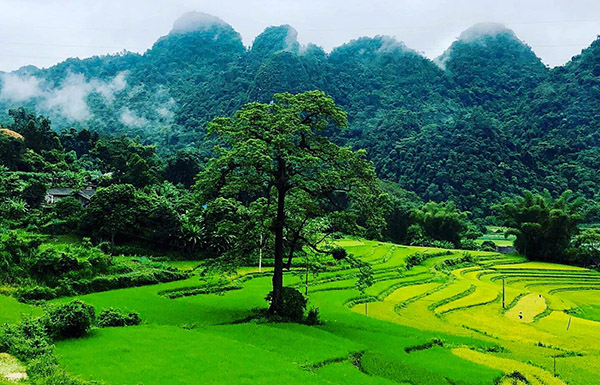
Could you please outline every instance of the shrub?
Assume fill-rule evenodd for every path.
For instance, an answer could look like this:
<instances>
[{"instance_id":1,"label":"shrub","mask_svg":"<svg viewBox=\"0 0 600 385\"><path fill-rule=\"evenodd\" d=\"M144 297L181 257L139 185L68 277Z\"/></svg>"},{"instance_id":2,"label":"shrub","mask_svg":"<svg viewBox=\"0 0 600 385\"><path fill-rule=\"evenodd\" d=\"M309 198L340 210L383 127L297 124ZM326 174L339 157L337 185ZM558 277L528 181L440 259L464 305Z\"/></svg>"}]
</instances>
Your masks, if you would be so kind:
<instances>
[{"instance_id":1,"label":"shrub","mask_svg":"<svg viewBox=\"0 0 600 385\"><path fill-rule=\"evenodd\" d=\"M480 246L480 250L482 251L486 251L495 252L496 250L496 244L492 241L486 240L485 242L484 240Z\"/></svg>"},{"instance_id":2,"label":"shrub","mask_svg":"<svg viewBox=\"0 0 600 385\"><path fill-rule=\"evenodd\" d=\"M95 312L93 306L87 305L77 299L69 303L50 308L47 313L43 318L48 334L55 338L75 338L80 337L86 334L94 323L95 317Z\"/></svg>"},{"instance_id":3,"label":"shrub","mask_svg":"<svg viewBox=\"0 0 600 385\"><path fill-rule=\"evenodd\" d=\"M460 242L460 248L464 250L477 250L481 247L472 239L462 239Z\"/></svg>"},{"instance_id":4,"label":"shrub","mask_svg":"<svg viewBox=\"0 0 600 385\"><path fill-rule=\"evenodd\" d=\"M56 251L50 249L40 253L37 257L33 258L29 261L29 271L32 276L39 279L44 282L55 282L57 278L71 271L79 270L79 263L77 259L69 255L63 253L57 254Z\"/></svg>"},{"instance_id":5,"label":"shrub","mask_svg":"<svg viewBox=\"0 0 600 385\"><path fill-rule=\"evenodd\" d=\"M15 296L19 301L23 302L27 302L47 300L53 299L57 297L57 291L51 288L44 286L34 286L30 287L23 287L19 288L15 294Z\"/></svg>"},{"instance_id":6,"label":"shrub","mask_svg":"<svg viewBox=\"0 0 600 385\"><path fill-rule=\"evenodd\" d=\"M103 309L98 316L97 321L98 326L103 327L113 327L132 326L141 324L141 319L137 313L132 313L124 314L119 310L112 308Z\"/></svg>"},{"instance_id":7,"label":"shrub","mask_svg":"<svg viewBox=\"0 0 600 385\"><path fill-rule=\"evenodd\" d=\"M298 322L302 320L306 307L307 301L301 292L294 288L290 287L283 287L282 296L282 310L280 316L284 318L289 320ZM265 299L270 303L272 303L273 297L273 292L271 291Z\"/></svg>"},{"instance_id":8,"label":"shrub","mask_svg":"<svg viewBox=\"0 0 600 385\"><path fill-rule=\"evenodd\" d=\"M513 372L507 375L506 374L506 378L516 380L526 384L530 384L530 382L521 372L517 371L513 371Z\"/></svg>"},{"instance_id":9,"label":"shrub","mask_svg":"<svg viewBox=\"0 0 600 385\"><path fill-rule=\"evenodd\" d=\"M52 342L48 336L44 324L38 319L26 319L17 324L4 324L0 330L0 351L10 354L21 360L26 361L46 353L51 352L52 348Z\"/></svg>"},{"instance_id":10,"label":"shrub","mask_svg":"<svg viewBox=\"0 0 600 385\"><path fill-rule=\"evenodd\" d=\"M345 249L341 247L335 247L331 252L332 257L336 260L342 260L346 258L348 254L346 250L347 249Z\"/></svg>"},{"instance_id":11,"label":"shrub","mask_svg":"<svg viewBox=\"0 0 600 385\"><path fill-rule=\"evenodd\" d=\"M308 311L307 316L305 322L308 325L316 325L321 324L319 313L319 309L317 308L313 308Z\"/></svg>"},{"instance_id":12,"label":"shrub","mask_svg":"<svg viewBox=\"0 0 600 385\"><path fill-rule=\"evenodd\" d=\"M33 384L46 385L86 385L99 384L96 382L89 382L78 378L68 373L65 369L61 367L55 356L51 354L43 354L30 361L27 366L27 372Z\"/></svg>"}]
</instances>

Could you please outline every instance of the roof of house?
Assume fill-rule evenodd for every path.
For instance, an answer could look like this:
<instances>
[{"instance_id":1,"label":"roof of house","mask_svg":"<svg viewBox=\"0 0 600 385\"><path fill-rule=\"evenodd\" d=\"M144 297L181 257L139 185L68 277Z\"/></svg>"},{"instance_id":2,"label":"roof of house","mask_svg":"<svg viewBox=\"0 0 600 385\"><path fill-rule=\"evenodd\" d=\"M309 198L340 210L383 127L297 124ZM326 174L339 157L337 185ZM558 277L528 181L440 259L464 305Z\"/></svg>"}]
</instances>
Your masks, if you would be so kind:
<instances>
[{"instance_id":1,"label":"roof of house","mask_svg":"<svg viewBox=\"0 0 600 385\"><path fill-rule=\"evenodd\" d=\"M86 190L84 190L80 191L76 194L88 200L96 193L96 189L84 189Z\"/></svg>"},{"instance_id":2,"label":"roof of house","mask_svg":"<svg viewBox=\"0 0 600 385\"><path fill-rule=\"evenodd\" d=\"M48 195L59 196L67 196L72 194L73 193L73 189L71 188L51 188L46 191L46 192Z\"/></svg>"},{"instance_id":3,"label":"roof of house","mask_svg":"<svg viewBox=\"0 0 600 385\"><path fill-rule=\"evenodd\" d=\"M80 191L78 191L72 188L51 188L46 191L47 195L55 196L59 196L63 197L76 195L86 200L90 200L92 196L96 193L96 189L92 188L88 188Z\"/></svg>"}]
</instances>

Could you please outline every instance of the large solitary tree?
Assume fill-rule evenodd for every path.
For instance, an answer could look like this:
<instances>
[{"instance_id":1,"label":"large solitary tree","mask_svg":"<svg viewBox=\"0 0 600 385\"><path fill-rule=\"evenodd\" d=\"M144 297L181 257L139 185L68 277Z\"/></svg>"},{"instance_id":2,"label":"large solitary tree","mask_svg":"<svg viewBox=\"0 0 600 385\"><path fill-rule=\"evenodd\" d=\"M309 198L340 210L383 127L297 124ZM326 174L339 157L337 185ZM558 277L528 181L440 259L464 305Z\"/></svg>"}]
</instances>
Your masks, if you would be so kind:
<instances>
[{"instance_id":1,"label":"large solitary tree","mask_svg":"<svg viewBox=\"0 0 600 385\"><path fill-rule=\"evenodd\" d=\"M330 98L318 90L294 95L287 93L275 95L271 104L251 103L244 106L231 118L217 118L208 125L209 133L220 137L224 145L215 148L216 155L199 176L196 187L200 205L211 205L216 197L226 198L230 207L239 207L238 211L251 220L235 225L237 236L232 239L232 246L226 262L230 267L259 249L274 259L273 288L270 312L281 316L284 268L290 268L293 256L309 249L313 252L332 252L322 243L327 235L335 231L377 236L385 225L382 214L386 197L379 188L373 166L365 157L365 152L337 146L322 134L325 129L333 127L346 128L346 115Z\"/></svg>"}]
</instances>

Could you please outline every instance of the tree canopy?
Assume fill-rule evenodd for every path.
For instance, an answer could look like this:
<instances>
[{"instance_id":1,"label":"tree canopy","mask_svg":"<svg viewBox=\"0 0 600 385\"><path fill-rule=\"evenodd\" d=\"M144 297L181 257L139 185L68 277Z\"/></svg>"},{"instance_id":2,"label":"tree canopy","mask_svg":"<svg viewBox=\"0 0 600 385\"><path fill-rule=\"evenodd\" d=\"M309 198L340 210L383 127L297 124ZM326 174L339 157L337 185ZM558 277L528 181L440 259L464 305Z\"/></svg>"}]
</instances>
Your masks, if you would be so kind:
<instances>
[{"instance_id":1,"label":"tree canopy","mask_svg":"<svg viewBox=\"0 0 600 385\"><path fill-rule=\"evenodd\" d=\"M379 188L373 166L365 158L365 152L337 146L321 134L329 127L346 128L346 115L330 98L318 90L294 95L287 93L276 95L271 103L251 103L244 106L231 118L217 118L210 123L209 132L221 138L225 144L215 149L216 157L208 162L205 170L199 175L196 187L198 198L205 203L218 196L234 201L235 205L254 212L256 220L243 236L234 241L232 251L226 255L230 266L241 256L239 252L256 252L258 247L265 246L274 259L273 292L270 311L274 314L280 314L282 305L283 269L297 253L301 253L308 248L315 252L328 252L321 241L329 234L336 231L374 236L380 234L385 224L382 216L383 204L386 198ZM251 243L254 250L248 250L245 238L249 235L256 239L261 235L270 239L262 245Z\"/></svg>"},{"instance_id":2,"label":"tree canopy","mask_svg":"<svg viewBox=\"0 0 600 385\"><path fill-rule=\"evenodd\" d=\"M517 250L529 259L534 260L561 262L566 262L566 251L569 247L573 236L579 232L578 225L585 217L583 210L585 201L581 198L575 199L572 192L567 190L555 200L547 190L542 194L536 194L526 191L520 196L493 207L498 213L497 217L501 224L508 228L507 234L512 234L516 236L514 244Z\"/></svg>"}]
</instances>

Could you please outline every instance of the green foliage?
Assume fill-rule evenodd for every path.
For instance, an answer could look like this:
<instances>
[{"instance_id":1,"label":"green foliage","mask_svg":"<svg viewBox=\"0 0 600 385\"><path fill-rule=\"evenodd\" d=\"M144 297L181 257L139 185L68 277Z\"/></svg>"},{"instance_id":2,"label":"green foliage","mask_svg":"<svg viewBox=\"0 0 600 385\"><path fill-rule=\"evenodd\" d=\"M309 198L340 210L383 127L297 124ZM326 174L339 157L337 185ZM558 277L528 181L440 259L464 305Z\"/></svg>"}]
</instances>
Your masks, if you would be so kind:
<instances>
[{"instance_id":1,"label":"green foliage","mask_svg":"<svg viewBox=\"0 0 600 385\"><path fill-rule=\"evenodd\" d=\"M536 194L526 191L520 196L493 207L498 213L497 217L501 224L509 229L506 233L517 236L514 244L516 249L530 260L553 261L558 262L567 260L565 253L571 242L572 237L578 233L578 224L586 217L581 210L585 201L574 198L573 194L569 189L554 200L547 190L542 194Z\"/></svg>"},{"instance_id":2,"label":"green foliage","mask_svg":"<svg viewBox=\"0 0 600 385\"><path fill-rule=\"evenodd\" d=\"M12 170L18 169L22 160L23 153L25 150L25 145L23 140L7 135L0 131L0 164Z\"/></svg>"},{"instance_id":3,"label":"green foliage","mask_svg":"<svg viewBox=\"0 0 600 385\"><path fill-rule=\"evenodd\" d=\"M438 241L446 241L451 243L456 247L460 246L461 237L468 231L467 214L469 213L459 211L453 202L443 202L441 203L429 202L420 209L413 212L417 224L422 227L425 236Z\"/></svg>"},{"instance_id":4,"label":"green foliage","mask_svg":"<svg viewBox=\"0 0 600 385\"><path fill-rule=\"evenodd\" d=\"M299 94L278 94L271 104L250 103L238 111L233 118L217 118L209 126L209 131L221 137L225 145L214 149L218 157L211 159L206 168L199 176L195 187L200 205L206 205L205 218L209 218L212 211L225 209L228 215L221 215L213 233L218 235L237 234L226 239L231 243L221 263L231 270L252 252L264 250L274 256L274 292L272 312L278 313L281 306L282 277L285 256L289 267L294 256L303 253L306 247L321 253L321 242L326 235L338 231L378 236L384 226L382 202L386 196L380 191L372 166L364 157L364 151L354 152L350 148L337 146L321 134L330 126L346 127L346 115L332 100L319 90ZM239 217L255 218L245 222Z\"/></svg>"},{"instance_id":5,"label":"green foliage","mask_svg":"<svg viewBox=\"0 0 600 385\"><path fill-rule=\"evenodd\" d=\"M72 271L79 270L81 267L78 259L70 255L63 253L56 252L55 250L49 249L39 253L34 257L29 259L27 266L27 269L31 277L38 280L39 282L50 283L54 287L57 283L59 278Z\"/></svg>"},{"instance_id":6,"label":"green foliage","mask_svg":"<svg viewBox=\"0 0 600 385\"><path fill-rule=\"evenodd\" d=\"M56 218L61 224L60 232L65 233L77 231L81 225L85 214L85 212L80 202L76 198L68 196L55 203L52 207L52 211Z\"/></svg>"},{"instance_id":7,"label":"green foliage","mask_svg":"<svg viewBox=\"0 0 600 385\"><path fill-rule=\"evenodd\" d=\"M45 325L48 335L55 339L76 338L81 337L88 333L95 321L95 311L93 306L84 303L78 300L75 300L66 304L54 306L49 308L42 321Z\"/></svg>"},{"instance_id":8,"label":"green foliage","mask_svg":"<svg viewBox=\"0 0 600 385\"><path fill-rule=\"evenodd\" d=\"M104 309L98 314L97 318L97 322L98 326L103 327L115 327L132 326L140 324L141 320L138 313L132 312L126 314L117 309L111 308L107 308L109 309Z\"/></svg>"},{"instance_id":9,"label":"green foliage","mask_svg":"<svg viewBox=\"0 0 600 385\"><path fill-rule=\"evenodd\" d=\"M18 323L14 324L5 324L0 327L0 351L10 354L21 360L28 361L38 356L52 352L52 339L48 336L45 325L38 319L25 319Z\"/></svg>"},{"instance_id":10,"label":"green foliage","mask_svg":"<svg viewBox=\"0 0 600 385\"><path fill-rule=\"evenodd\" d=\"M21 108L9 110L8 114L12 117L13 123L8 127L12 130L22 135L25 139L25 143L26 147L39 154L43 151L48 151L62 148L58 135L50 129L50 120L46 117L40 116L36 117L34 114L27 112L22 106Z\"/></svg>"},{"instance_id":11,"label":"green foliage","mask_svg":"<svg viewBox=\"0 0 600 385\"><path fill-rule=\"evenodd\" d=\"M319 312L319 308L310 308L308 312L305 321L306 324L312 326L321 324L321 322Z\"/></svg>"},{"instance_id":12,"label":"green foliage","mask_svg":"<svg viewBox=\"0 0 600 385\"><path fill-rule=\"evenodd\" d=\"M596 229L585 229L575 236L573 237L571 246L567 251L567 253L571 259L571 262L583 266L595 266L600 265L600 230Z\"/></svg>"},{"instance_id":13,"label":"green foliage","mask_svg":"<svg viewBox=\"0 0 600 385\"><path fill-rule=\"evenodd\" d=\"M194 184L195 178L201 169L201 160L197 153L190 151L180 150L172 157L168 159L167 164L164 171L165 179L175 184L181 184L187 188L191 187Z\"/></svg>"},{"instance_id":14,"label":"green foliage","mask_svg":"<svg viewBox=\"0 0 600 385\"><path fill-rule=\"evenodd\" d=\"M47 185L41 181L34 179L25 185L22 196L25 201L30 208L39 208L44 201Z\"/></svg>"},{"instance_id":15,"label":"green foliage","mask_svg":"<svg viewBox=\"0 0 600 385\"><path fill-rule=\"evenodd\" d=\"M278 316L291 321L298 322L302 321L306 309L307 301L305 297L297 289L290 287L283 287L281 299L282 303L281 308L277 314ZM265 300L272 305L274 298L274 294L272 290L266 297Z\"/></svg>"},{"instance_id":16,"label":"green foliage","mask_svg":"<svg viewBox=\"0 0 600 385\"><path fill-rule=\"evenodd\" d=\"M124 53L84 59L71 59L47 69L36 70L35 76L60 88L71 73L89 80L110 81L124 74L128 84L109 102L93 91L87 101L92 117L84 123L72 121L51 110L65 152L73 151L79 159L97 171L112 173L114 183L129 183L139 187L155 182L163 176L175 183L190 184L197 170L194 157L209 157L217 140L206 132L205 125L217 116L231 116L248 101L271 102L275 93L321 89L329 95L348 113L348 131L329 130L325 133L336 143L366 150L380 178L395 182L427 201L454 201L461 210L469 210L477 217L490 216L490 205L525 189L540 191L546 188L555 195L569 188L597 201L598 117L598 62L600 39L564 66L547 69L533 51L508 30L456 40L436 64L390 37L358 38L327 53L312 44L301 50L291 26L269 27L255 39L251 48L246 50L238 33L230 26L221 22L205 29L170 34L159 39L145 54ZM15 119L11 128L25 135L25 146L5 135L0 135L0 144L16 151L0 151L7 159L0 161L12 170L47 170L73 168L66 153L59 157L49 153L58 149L47 120L20 109L5 116L5 120ZM125 108L146 122L129 126L120 119ZM171 155L165 174L154 152ZM137 137L141 140L100 137L96 133ZM392 232L404 237L405 227L401 220ZM89 130L69 130L75 124L89 126ZM44 109L39 100L31 100L29 106ZM9 99L1 103L3 112L12 107Z\"/></svg>"}]
</instances>

